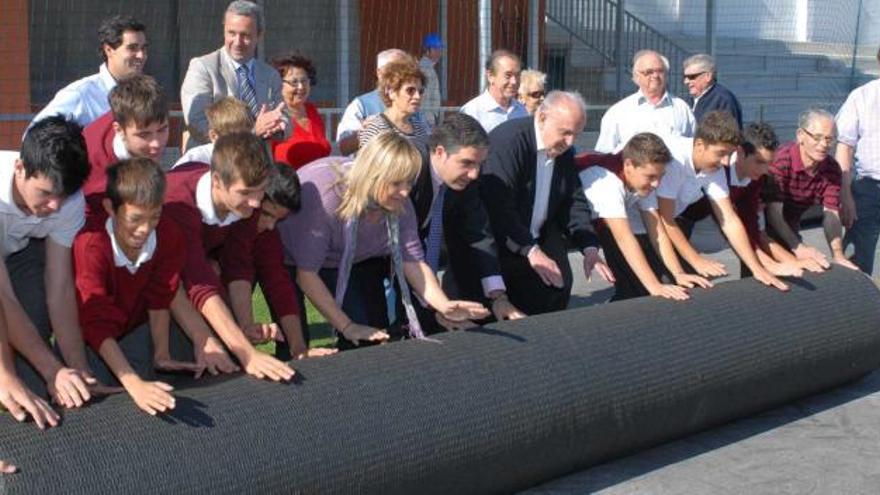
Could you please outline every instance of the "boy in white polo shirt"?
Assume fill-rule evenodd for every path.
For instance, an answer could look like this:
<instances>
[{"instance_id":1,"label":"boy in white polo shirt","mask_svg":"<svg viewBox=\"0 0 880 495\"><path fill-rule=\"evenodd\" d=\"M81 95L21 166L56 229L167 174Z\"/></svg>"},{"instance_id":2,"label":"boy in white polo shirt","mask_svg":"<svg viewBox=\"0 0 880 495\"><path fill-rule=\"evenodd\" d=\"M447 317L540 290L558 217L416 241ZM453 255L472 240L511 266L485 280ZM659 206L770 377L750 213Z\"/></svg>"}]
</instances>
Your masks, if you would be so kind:
<instances>
[{"instance_id":1,"label":"boy in white polo shirt","mask_svg":"<svg viewBox=\"0 0 880 495\"><path fill-rule=\"evenodd\" d=\"M19 354L15 365L23 381L41 396L46 392L64 407L79 407L91 398L90 385L97 385L89 370L77 315L70 247L74 237L84 222L84 199L80 189L90 170L81 127L56 115L37 122L26 135L20 153L0 152L0 249L3 261L0 265L0 304L5 313L10 344ZM64 361L56 357L48 345L52 330Z\"/></svg>"},{"instance_id":2,"label":"boy in white polo shirt","mask_svg":"<svg viewBox=\"0 0 880 495\"><path fill-rule=\"evenodd\" d=\"M673 156L657 190L659 212L664 227L677 251L696 273L705 277L715 277L727 275L723 264L701 256L690 243L688 237L690 227L685 210L706 196L723 232L731 246L743 262L752 272L755 279L766 285L775 287L780 290L788 290L788 286L772 274L760 263L750 243L745 229L730 200L726 174L723 167L729 165L730 156L743 139L735 119L727 112L715 111L707 114L699 124L694 138L671 136L663 137ZM677 219L684 225L684 230Z\"/></svg>"},{"instance_id":3,"label":"boy in white polo shirt","mask_svg":"<svg viewBox=\"0 0 880 495\"><path fill-rule=\"evenodd\" d=\"M580 171L579 176L594 215L594 223L607 261L614 275L615 294L612 301L652 295L677 300L685 300L689 297L684 287L710 287L711 283L702 277L685 273L659 220L655 191L671 158L669 151L661 139L652 133L640 133L631 138L621 152L615 154L587 153L577 156L574 161ZM662 283L661 278L673 279L676 285Z\"/></svg>"}]
</instances>

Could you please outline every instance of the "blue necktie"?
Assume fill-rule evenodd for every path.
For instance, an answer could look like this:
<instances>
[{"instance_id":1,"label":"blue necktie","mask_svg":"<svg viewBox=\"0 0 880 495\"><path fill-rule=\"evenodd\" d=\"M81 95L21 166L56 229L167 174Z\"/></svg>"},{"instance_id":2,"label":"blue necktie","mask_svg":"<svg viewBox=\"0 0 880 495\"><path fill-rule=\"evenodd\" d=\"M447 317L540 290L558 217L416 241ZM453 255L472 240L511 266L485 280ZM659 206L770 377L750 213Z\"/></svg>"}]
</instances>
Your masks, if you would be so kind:
<instances>
[{"instance_id":1,"label":"blue necktie","mask_svg":"<svg viewBox=\"0 0 880 495\"><path fill-rule=\"evenodd\" d=\"M255 117L259 114L259 109L257 105L256 97L254 89L248 76L248 69L246 65L240 65L236 70L237 80L239 88L239 99L245 103L250 109L253 116Z\"/></svg>"},{"instance_id":2,"label":"blue necktie","mask_svg":"<svg viewBox=\"0 0 880 495\"><path fill-rule=\"evenodd\" d=\"M425 258L426 262L436 274L439 268L440 251L443 239L443 207L446 190L446 185L441 185L438 191L430 212L430 221L429 230L426 242L426 251Z\"/></svg>"}]
</instances>

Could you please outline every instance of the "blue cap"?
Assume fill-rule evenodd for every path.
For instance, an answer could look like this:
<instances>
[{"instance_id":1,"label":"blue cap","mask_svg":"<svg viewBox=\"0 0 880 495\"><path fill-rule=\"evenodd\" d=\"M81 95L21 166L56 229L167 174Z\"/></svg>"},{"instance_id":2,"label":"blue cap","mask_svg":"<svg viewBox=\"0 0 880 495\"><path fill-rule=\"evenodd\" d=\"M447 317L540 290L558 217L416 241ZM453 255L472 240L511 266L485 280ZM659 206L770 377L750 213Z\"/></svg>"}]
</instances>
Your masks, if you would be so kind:
<instances>
[{"instance_id":1,"label":"blue cap","mask_svg":"<svg viewBox=\"0 0 880 495\"><path fill-rule=\"evenodd\" d=\"M426 35L423 41L423 47L428 49L433 48L443 48L444 46L441 38L439 34L435 33L430 34Z\"/></svg>"}]
</instances>

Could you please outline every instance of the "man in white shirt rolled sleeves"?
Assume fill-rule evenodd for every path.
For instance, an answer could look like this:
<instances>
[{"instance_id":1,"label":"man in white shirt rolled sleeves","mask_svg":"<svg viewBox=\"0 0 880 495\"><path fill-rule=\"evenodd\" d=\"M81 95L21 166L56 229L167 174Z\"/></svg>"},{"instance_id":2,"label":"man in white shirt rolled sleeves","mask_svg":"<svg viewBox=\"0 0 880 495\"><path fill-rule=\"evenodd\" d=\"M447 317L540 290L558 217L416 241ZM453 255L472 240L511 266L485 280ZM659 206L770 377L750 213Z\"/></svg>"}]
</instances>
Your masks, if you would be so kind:
<instances>
[{"instance_id":1,"label":"man in white shirt rolled sleeves","mask_svg":"<svg viewBox=\"0 0 880 495\"><path fill-rule=\"evenodd\" d=\"M661 136L670 135L693 136L696 125L693 113L686 102L669 94L667 90L667 80L669 69L669 62L664 56L651 50L641 50L635 54L633 61L633 81L640 88L637 92L621 100L608 109L601 120L600 134L595 147L596 151L610 153L618 151L636 134L642 132L651 132Z\"/></svg>"},{"instance_id":2,"label":"man in white shirt rolled sleeves","mask_svg":"<svg viewBox=\"0 0 880 495\"><path fill-rule=\"evenodd\" d=\"M117 15L104 20L98 29L99 39L99 52L104 62L97 73L76 81L61 89L49 103L35 116L28 129L37 122L49 116L59 115L84 127L109 111L108 94L118 81L135 74L141 74L147 59L147 44L144 25L128 15Z\"/></svg>"},{"instance_id":3,"label":"man in white shirt rolled sleeves","mask_svg":"<svg viewBox=\"0 0 880 495\"><path fill-rule=\"evenodd\" d=\"M842 171L840 218L847 230L844 245L852 243L854 247L853 261L864 273L872 274L877 243L880 236L880 80L875 80L853 90L836 116L838 143L835 157ZM880 62L880 50L877 57Z\"/></svg>"},{"instance_id":4,"label":"man in white shirt rolled sleeves","mask_svg":"<svg viewBox=\"0 0 880 495\"><path fill-rule=\"evenodd\" d=\"M665 136L664 139L674 158L667 166L666 172L657 190L660 218L676 250L686 263L698 274L704 277L717 277L727 275L723 264L700 255L688 240L693 223L689 221L686 210L706 197L723 233L738 256L752 272L755 279L766 285L775 287L780 290L788 290L788 286L772 274L760 263L750 242L746 231L729 197L728 181L723 167L729 166L730 157L742 140L741 133L735 120L728 112L714 111L706 115L698 127L694 138L686 138L679 136Z\"/></svg>"},{"instance_id":5,"label":"man in white shirt rolled sleeves","mask_svg":"<svg viewBox=\"0 0 880 495\"><path fill-rule=\"evenodd\" d=\"M16 368L23 381L39 395L48 394L64 407L79 407L89 400L96 384L88 368L76 304L71 249L74 237L84 223L84 198L80 189L90 170L82 130L78 125L59 116L52 116L37 122L24 138L20 153L0 151L0 249L2 256L0 267L0 304L4 313L10 345L18 352ZM52 353L49 342L52 332L63 359Z\"/></svg>"}]
</instances>

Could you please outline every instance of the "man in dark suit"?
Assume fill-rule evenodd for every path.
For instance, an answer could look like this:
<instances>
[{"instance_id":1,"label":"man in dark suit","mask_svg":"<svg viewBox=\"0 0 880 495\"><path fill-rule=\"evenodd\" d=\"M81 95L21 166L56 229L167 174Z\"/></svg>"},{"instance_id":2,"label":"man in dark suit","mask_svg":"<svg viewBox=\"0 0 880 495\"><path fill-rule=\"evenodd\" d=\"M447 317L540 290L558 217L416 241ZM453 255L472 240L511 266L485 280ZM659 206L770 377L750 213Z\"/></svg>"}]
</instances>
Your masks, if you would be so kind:
<instances>
[{"instance_id":1,"label":"man in dark suit","mask_svg":"<svg viewBox=\"0 0 880 495\"><path fill-rule=\"evenodd\" d=\"M683 64L684 82L691 96L690 102L697 124L701 121L704 115L715 110L720 110L728 112L735 118L740 129L742 129L742 112L741 107L734 94L721 84L717 82L717 71L714 58L706 54L697 54L686 59Z\"/></svg>"},{"instance_id":2,"label":"man in dark suit","mask_svg":"<svg viewBox=\"0 0 880 495\"><path fill-rule=\"evenodd\" d=\"M247 104L255 119L254 132L264 138L277 135L290 135L289 122L282 112L283 104L281 93L282 82L277 70L255 57L258 44L263 35L265 26L262 8L253 2L242 0L235 0L229 4L224 16L224 46L210 53L191 60L181 88L181 100L187 135L184 144L186 149L208 143L208 125L205 109L212 104L228 96L236 97Z\"/></svg>"},{"instance_id":3,"label":"man in dark suit","mask_svg":"<svg viewBox=\"0 0 880 495\"><path fill-rule=\"evenodd\" d=\"M566 309L572 286L572 274L568 259L566 239L584 254L584 269L588 278L594 267L609 281L614 279L598 252L599 243L591 225L591 214L574 165L572 145L586 124L585 104L579 93L554 91L547 95L534 117L512 120L498 126L490 134L489 156L480 179L480 190L499 249L499 259L511 302L530 315Z\"/></svg>"},{"instance_id":4,"label":"man in dark suit","mask_svg":"<svg viewBox=\"0 0 880 495\"><path fill-rule=\"evenodd\" d=\"M422 158L422 170L410 194L418 220L420 238L425 248L426 261L436 273L440 265L440 242L445 242L448 255L448 268L444 278L444 288L460 297L482 302L491 308L495 318L499 320L523 318L525 314L518 310L508 299L498 260L496 247L479 191L478 180L480 169L488 154L489 139L479 122L468 115L457 113L445 118L443 123L433 129L427 145L418 147ZM426 308L417 306L420 322L426 331L441 330L441 326L450 329L466 327L469 323L447 321Z\"/></svg>"}]
</instances>

